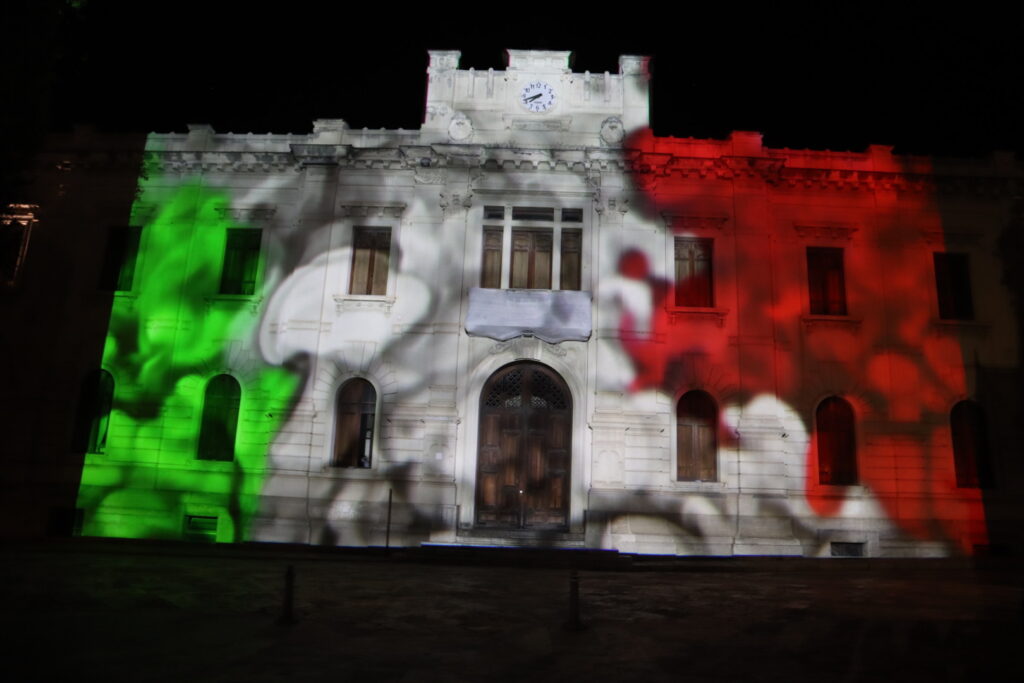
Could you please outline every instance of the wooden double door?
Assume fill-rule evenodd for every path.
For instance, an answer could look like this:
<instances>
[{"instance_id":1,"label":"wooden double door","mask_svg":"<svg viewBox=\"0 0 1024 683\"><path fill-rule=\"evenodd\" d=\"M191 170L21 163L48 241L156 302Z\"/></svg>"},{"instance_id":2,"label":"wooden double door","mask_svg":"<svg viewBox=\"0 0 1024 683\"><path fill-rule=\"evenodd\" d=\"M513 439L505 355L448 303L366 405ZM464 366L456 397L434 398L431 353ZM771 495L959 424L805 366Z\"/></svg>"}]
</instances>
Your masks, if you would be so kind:
<instances>
[{"instance_id":1,"label":"wooden double door","mask_svg":"<svg viewBox=\"0 0 1024 683\"><path fill-rule=\"evenodd\" d=\"M481 394L479 446L476 486L476 522L478 526L509 529L564 529L568 527L571 466L572 405L570 392L561 377L551 369L536 363L522 362L509 365L499 370L488 380Z\"/></svg>"}]
</instances>

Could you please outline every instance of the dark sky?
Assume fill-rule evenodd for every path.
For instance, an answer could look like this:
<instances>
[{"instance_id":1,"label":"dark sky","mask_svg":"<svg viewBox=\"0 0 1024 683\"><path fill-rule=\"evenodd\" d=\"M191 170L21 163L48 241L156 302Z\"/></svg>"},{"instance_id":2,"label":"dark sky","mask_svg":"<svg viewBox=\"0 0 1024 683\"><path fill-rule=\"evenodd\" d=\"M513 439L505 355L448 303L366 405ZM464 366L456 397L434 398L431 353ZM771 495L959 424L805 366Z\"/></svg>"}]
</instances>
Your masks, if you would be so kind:
<instances>
[{"instance_id":1,"label":"dark sky","mask_svg":"<svg viewBox=\"0 0 1024 683\"><path fill-rule=\"evenodd\" d=\"M743 10L729 5L719 10L681 10L670 16L627 12L625 3L613 11L581 6L582 19L558 20L542 16L540 3L487 5L487 16L436 3L412 16L397 9L358 13L348 4L280 3L274 12L253 3L90 0L64 28L51 107L54 125L91 121L107 131L184 131L187 123L209 123L222 132L308 132L313 118L344 118L352 126L418 128L422 115L428 49L461 49L463 66L504 68L504 48L573 49L575 71L616 71L619 53L652 55L652 119L656 134L686 137L724 137L733 129L761 131L770 146L861 151L869 143L889 144L906 153L980 155L997 148L1024 152L1021 67L1024 63L1024 25L1020 9L997 14L960 11L870 9L859 5L840 12Z\"/></svg>"}]
</instances>

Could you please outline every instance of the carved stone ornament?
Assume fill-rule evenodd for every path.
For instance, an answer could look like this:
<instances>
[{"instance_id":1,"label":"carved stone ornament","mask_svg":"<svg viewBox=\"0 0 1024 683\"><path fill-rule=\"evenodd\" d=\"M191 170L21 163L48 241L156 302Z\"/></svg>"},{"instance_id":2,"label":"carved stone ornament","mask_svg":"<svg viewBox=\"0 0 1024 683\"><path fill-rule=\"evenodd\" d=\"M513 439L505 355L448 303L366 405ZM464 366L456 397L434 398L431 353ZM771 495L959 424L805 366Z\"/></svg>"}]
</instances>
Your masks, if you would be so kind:
<instances>
[{"instance_id":1,"label":"carved stone ornament","mask_svg":"<svg viewBox=\"0 0 1024 683\"><path fill-rule=\"evenodd\" d=\"M462 142L468 140L474 132L472 123L468 116L462 112L455 112L453 115L448 127L448 138L454 142Z\"/></svg>"},{"instance_id":2,"label":"carved stone ornament","mask_svg":"<svg viewBox=\"0 0 1024 683\"><path fill-rule=\"evenodd\" d=\"M343 145L323 144L304 144L292 143L290 147L292 155L296 160L305 165L336 165L340 158L347 156L348 147Z\"/></svg>"},{"instance_id":3,"label":"carved stone ornament","mask_svg":"<svg viewBox=\"0 0 1024 683\"><path fill-rule=\"evenodd\" d=\"M608 145L615 145L621 143L624 138L624 127L620 117L607 117L602 123L600 130L601 141Z\"/></svg>"},{"instance_id":4,"label":"carved stone ornament","mask_svg":"<svg viewBox=\"0 0 1024 683\"><path fill-rule=\"evenodd\" d=\"M439 206L444 212L463 210L472 207L472 192L468 189L462 193L440 193L439 198Z\"/></svg>"}]
</instances>

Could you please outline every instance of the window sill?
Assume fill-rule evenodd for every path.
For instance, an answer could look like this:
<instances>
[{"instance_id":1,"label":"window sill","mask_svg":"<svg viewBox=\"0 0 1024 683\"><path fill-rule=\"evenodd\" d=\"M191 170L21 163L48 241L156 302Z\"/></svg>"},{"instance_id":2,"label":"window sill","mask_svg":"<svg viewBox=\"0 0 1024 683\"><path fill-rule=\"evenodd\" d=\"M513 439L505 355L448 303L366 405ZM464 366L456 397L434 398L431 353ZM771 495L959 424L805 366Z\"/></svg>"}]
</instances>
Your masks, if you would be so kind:
<instances>
[{"instance_id":1,"label":"window sill","mask_svg":"<svg viewBox=\"0 0 1024 683\"><path fill-rule=\"evenodd\" d=\"M842 315L806 314L800 317L805 329L840 329L855 332L859 330L863 319Z\"/></svg>"},{"instance_id":2,"label":"window sill","mask_svg":"<svg viewBox=\"0 0 1024 683\"><path fill-rule=\"evenodd\" d=\"M336 313L340 313L348 311L376 311L386 313L390 313L395 300L394 296L363 295L337 294L333 296L336 306Z\"/></svg>"},{"instance_id":3,"label":"window sill","mask_svg":"<svg viewBox=\"0 0 1024 683\"><path fill-rule=\"evenodd\" d=\"M723 327L725 319L730 309L710 307L681 307L675 306L668 308L669 320L670 324L679 324L684 322L707 321L713 322L719 327Z\"/></svg>"},{"instance_id":4,"label":"window sill","mask_svg":"<svg viewBox=\"0 0 1024 683\"><path fill-rule=\"evenodd\" d=\"M727 483L719 480L677 480L671 481L671 489L677 491L692 491L694 492L723 490L727 488Z\"/></svg>"},{"instance_id":5,"label":"window sill","mask_svg":"<svg viewBox=\"0 0 1024 683\"><path fill-rule=\"evenodd\" d=\"M239 308L243 304L248 304L253 315L257 314L263 302L263 296L259 295L229 294L213 294L205 297L205 302L208 310L215 308Z\"/></svg>"},{"instance_id":6,"label":"window sill","mask_svg":"<svg viewBox=\"0 0 1024 683\"><path fill-rule=\"evenodd\" d=\"M364 479L374 479L378 477L378 473L373 464L369 468L355 467L345 467L332 465L328 463L321 466L321 474L334 479L351 479L355 480Z\"/></svg>"}]
</instances>

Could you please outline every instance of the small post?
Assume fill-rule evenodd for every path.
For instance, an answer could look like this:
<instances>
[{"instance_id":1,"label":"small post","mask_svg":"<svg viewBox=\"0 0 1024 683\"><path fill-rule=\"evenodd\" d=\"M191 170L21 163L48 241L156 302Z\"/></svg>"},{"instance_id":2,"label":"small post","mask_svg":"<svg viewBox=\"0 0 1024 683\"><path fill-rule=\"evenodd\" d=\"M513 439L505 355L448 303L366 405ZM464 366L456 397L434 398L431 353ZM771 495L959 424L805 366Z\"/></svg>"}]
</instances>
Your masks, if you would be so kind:
<instances>
[{"instance_id":1,"label":"small post","mask_svg":"<svg viewBox=\"0 0 1024 683\"><path fill-rule=\"evenodd\" d=\"M294 583L295 575L294 566L290 564L287 568L285 574L285 585L284 590L282 614L277 623L286 625L294 623Z\"/></svg>"},{"instance_id":2,"label":"small post","mask_svg":"<svg viewBox=\"0 0 1024 683\"><path fill-rule=\"evenodd\" d=\"M571 569L570 574L569 599L569 618L565 625L565 630L575 631L579 631L583 630L583 625L580 618L579 591L579 577L577 569Z\"/></svg>"},{"instance_id":3,"label":"small post","mask_svg":"<svg viewBox=\"0 0 1024 683\"><path fill-rule=\"evenodd\" d=\"M386 529L385 548L389 550L391 520L392 516L392 505L393 489L389 488L388 499Z\"/></svg>"}]
</instances>

